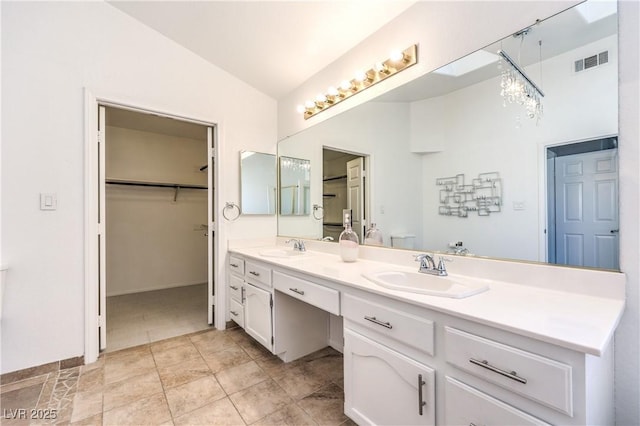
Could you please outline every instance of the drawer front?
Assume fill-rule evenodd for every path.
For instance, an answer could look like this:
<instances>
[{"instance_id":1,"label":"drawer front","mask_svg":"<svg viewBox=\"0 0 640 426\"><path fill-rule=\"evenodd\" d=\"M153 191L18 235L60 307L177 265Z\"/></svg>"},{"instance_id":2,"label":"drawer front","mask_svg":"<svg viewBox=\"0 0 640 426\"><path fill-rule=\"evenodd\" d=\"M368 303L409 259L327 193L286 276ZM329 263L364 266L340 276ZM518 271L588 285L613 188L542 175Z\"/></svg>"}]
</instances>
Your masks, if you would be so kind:
<instances>
[{"instance_id":1,"label":"drawer front","mask_svg":"<svg viewBox=\"0 0 640 426\"><path fill-rule=\"evenodd\" d=\"M359 298L345 293L342 299L342 311L345 318L418 349L430 355L434 355L434 323L430 320L406 313Z\"/></svg>"},{"instance_id":2,"label":"drawer front","mask_svg":"<svg viewBox=\"0 0 640 426\"><path fill-rule=\"evenodd\" d=\"M245 262L242 258L234 257L236 256L231 256L230 255L228 265L229 263L229 268L231 271L240 275L244 275L245 271Z\"/></svg>"},{"instance_id":3,"label":"drawer front","mask_svg":"<svg viewBox=\"0 0 640 426\"><path fill-rule=\"evenodd\" d=\"M284 274L274 270L273 276L274 288L288 295L336 315L340 315L340 300L339 291L320 285Z\"/></svg>"},{"instance_id":4,"label":"drawer front","mask_svg":"<svg viewBox=\"0 0 640 426\"><path fill-rule=\"evenodd\" d=\"M523 396L527 397L570 416L573 416L572 395L572 366L513 347L449 327L445 327L445 350L447 362L461 369Z\"/></svg>"},{"instance_id":5,"label":"drawer front","mask_svg":"<svg viewBox=\"0 0 640 426\"><path fill-rule=\"evenodd\" d=\"M244 308L242 304L232 298L230 301L229 308L230 318L235 322L241 327L244 328Z\"/></svg>"},{"instance_id":6,"label":"drawer front","mask_svg":"<svg viewBox=\"0 0 640 426\"><path fill-rule=\"evenodd\" d=\"M242 304L243 302L243 289L244 281L242 277L234 276L236 275L231 275L229 279L229 289L231 298L237 301Z\"/></svg>"},{"instance_id":7,"label":"drawer front","mask_svg":"<svg viewBox=\"0 0 640 426\"><path fill-rule=\"evenodd\" d=\"M520 425L524 426L533 425L548 425L547 423L498 400L478 390L447 376L445 387L445 424L450 425Z\"/></svg>"},{"instance_id":8,"label":"drawer front","mask_svg":"<svg viewBox=\"0 0 640 426\"><path fill-rule=\"evenodd\" d=\"M271 269L264 265L248 261L245 264L245 278L251 281L256 281L264 284L270 287L272 283L271 278Z\"/></svg>"}]
</instances>

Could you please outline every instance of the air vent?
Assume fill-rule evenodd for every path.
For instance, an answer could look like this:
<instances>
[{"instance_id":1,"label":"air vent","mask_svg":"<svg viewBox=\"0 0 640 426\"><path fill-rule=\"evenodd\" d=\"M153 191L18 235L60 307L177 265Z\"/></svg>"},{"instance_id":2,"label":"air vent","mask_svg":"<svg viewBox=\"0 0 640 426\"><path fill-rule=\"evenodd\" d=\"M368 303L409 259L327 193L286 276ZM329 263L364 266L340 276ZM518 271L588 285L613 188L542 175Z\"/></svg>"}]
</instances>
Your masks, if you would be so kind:
<instances>
[{"instance_id":1,"label":"air vent","mask_svg":"<svg viewBox=\"0 0 640 426\"><path fill-rule=\"evenodd\" d=\"M598 54L593 55L588 57L577 60L574 63L574 72L576 73L608 63L608 51L605 51Z\"/></svg>"}]
</instances>

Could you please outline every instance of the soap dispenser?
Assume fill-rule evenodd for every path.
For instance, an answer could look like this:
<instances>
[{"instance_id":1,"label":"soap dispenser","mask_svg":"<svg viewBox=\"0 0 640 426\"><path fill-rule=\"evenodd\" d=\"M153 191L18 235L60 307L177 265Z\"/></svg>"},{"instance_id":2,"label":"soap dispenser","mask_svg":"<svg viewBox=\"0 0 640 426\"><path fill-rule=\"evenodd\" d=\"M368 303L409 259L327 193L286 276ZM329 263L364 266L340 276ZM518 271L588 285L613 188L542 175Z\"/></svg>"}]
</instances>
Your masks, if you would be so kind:
<instances>
[{"instance_id":1,"label":"soap dispenser","mask_svg":"<svg viewBox=\"0 0 640 426\"><path fill-rule=\"evenodd\" d=\"M375 223L372 223L371 227L367 231L365 235L364 242L365 245L376 246L383 246L383 239L382 232L377 228Z\"/></svg>"},{"instance_id":2,"label":"soap dispenser","mask_svg":"<svg viewBox=\"0 0 640 426\"><path fill-rule=\"evenodd\" d=\"M351 229L351 210L345 209L343 212L344 231L340 235L338 241L339 243L341 259L345 262L354 262L358 259L359 241L357 234Z\"/></svg>"}]
</instances>

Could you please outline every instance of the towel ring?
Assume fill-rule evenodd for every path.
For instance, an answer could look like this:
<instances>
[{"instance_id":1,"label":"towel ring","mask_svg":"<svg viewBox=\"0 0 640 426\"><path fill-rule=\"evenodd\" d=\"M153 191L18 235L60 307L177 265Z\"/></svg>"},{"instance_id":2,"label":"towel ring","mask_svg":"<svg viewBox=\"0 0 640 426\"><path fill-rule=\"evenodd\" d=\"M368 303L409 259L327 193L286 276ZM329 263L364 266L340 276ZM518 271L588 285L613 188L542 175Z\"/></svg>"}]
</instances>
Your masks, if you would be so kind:
<instances>
[{"instance_id":1,"label":"towel ring","mask_svg":"<svg viewBox=\"0 0 640 426\"><path fill-rule=\"evenodd\" d=\"M324 210L323 206L316 204L314 204L313 207L313 217L317 220L322 220L324 217ZM322 214L319 218L316 214L316 213L319 210L323 211L322 212Z\"/></svg>"},{"instance_id":2,"label":"towel ring","mask_svg":"<svg viewBox=\"0 0 640 426\"><path fill-rule=\"evenodd\" d=\"M222 212L223 217L227 220L230 221L234 221L238 219L238 218L241 214L241 210L239 206L234 202L226 202ZM237 209L237 214L236 216L232 218L228 217L226 213L228 209L235 209L233 208Z\"/></svg>"}]
</instances>

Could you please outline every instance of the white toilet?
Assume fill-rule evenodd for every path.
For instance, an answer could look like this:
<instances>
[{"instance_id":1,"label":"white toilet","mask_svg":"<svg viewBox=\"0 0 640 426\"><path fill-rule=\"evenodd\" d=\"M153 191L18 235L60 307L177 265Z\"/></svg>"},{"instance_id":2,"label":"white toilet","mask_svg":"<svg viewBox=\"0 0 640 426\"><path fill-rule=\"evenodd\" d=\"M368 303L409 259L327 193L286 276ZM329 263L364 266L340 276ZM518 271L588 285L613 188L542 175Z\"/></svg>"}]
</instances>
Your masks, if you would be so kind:
<instances>
[{"instance_id":1,"label":"white toilet","mask_svg":"<svg viewBox=\"0 0 640 426\"><path fill-rule=\"evenodd\" d=\"M393 248L414 249L415 243L415 235L411 234L393 234L390 236L391 240L391 245Z\"/></svg>"}]
</instances>

